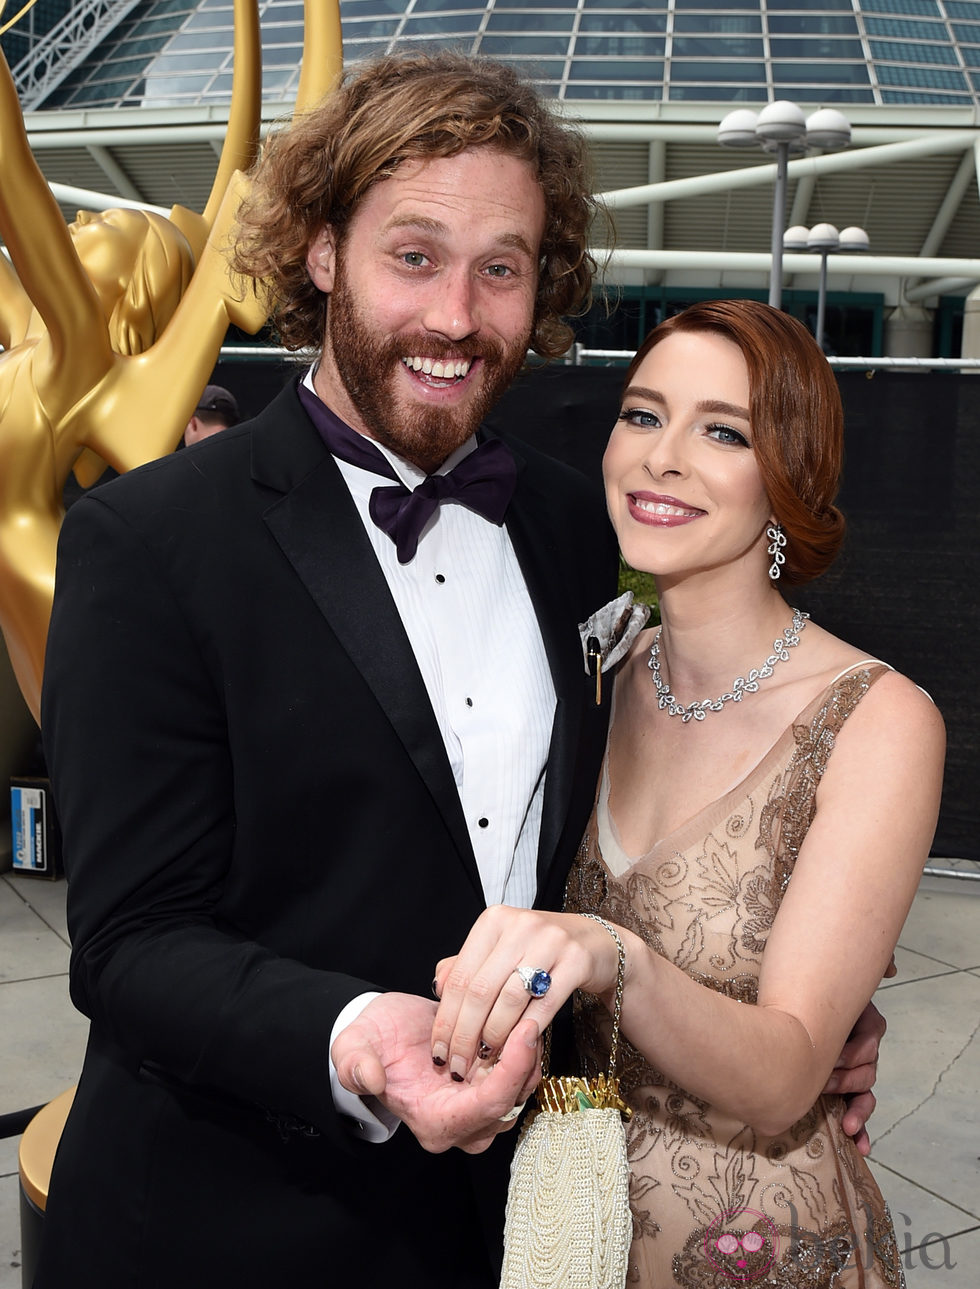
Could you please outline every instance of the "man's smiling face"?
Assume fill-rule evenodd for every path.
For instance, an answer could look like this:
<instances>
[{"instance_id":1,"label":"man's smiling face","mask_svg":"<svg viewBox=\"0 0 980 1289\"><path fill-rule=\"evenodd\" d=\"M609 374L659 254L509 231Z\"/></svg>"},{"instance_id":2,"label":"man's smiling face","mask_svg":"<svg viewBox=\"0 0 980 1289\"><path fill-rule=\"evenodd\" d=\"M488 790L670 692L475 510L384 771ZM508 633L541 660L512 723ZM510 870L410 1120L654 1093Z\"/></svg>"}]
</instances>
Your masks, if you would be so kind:
<instances>
[{"instance_id":1,"label":"man's smiling face","mask_svg":"<svg viewBox=\"0 0 980 1289\"><path fill-rule=\"evenodd\" d=\"M338 247L329 227L311 244L307 264L314 284L330 295L323 353L314 383L320 396L346 422L430 473L471 435L520 370L531 336L545 214L543 194L530 164L490 148L474 148L451 157L403 163L394 176L375 185L360 202Z\"/></svg>"}]
</instances>

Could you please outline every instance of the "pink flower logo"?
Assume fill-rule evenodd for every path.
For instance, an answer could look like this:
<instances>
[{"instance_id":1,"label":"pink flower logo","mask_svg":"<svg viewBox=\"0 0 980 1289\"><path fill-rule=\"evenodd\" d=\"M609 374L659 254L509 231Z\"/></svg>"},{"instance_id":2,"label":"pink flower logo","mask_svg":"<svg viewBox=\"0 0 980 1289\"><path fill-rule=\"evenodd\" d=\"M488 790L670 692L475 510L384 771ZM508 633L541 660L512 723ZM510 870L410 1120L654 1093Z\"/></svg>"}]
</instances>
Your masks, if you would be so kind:
<instances>
[{"instance_id":1,"label":"pink flower logo","mask_svg":"<svg viewBox=\"0 0 980 1289\"><path fill-rule=\"evenodd\" d=\"M704 1243L705 1255L712 1264L732 1280L742 1284L748 1284L764 1277L779 1253L779 1236L774 1224L763 1214L751 1209L736 1209L724 1212L712 1222L705 1232Z\"/></svg>"}]
</instances>

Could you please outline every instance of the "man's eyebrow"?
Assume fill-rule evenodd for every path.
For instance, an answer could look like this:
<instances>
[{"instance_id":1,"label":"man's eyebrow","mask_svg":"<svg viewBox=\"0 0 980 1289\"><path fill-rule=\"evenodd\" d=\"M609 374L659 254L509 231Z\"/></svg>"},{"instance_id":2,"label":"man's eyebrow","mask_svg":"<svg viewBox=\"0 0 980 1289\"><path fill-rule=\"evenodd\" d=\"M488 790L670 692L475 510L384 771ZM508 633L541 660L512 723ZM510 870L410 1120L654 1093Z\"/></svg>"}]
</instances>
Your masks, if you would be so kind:
<instances>
[{"instance_id":1,"label":"man's eyebrow","mask_svg":"<svg viewBox=\"0 0 980 1289\"><path fill-rule=\"evenodd\" d=\"M382 226L384 232L403 229L413 229L438 235L448 232L447 226L441 221L422 215L405 214L394 216Z\"/></svg>"},{"instance_id":2,"label":"man's eyebrow","mask_svg":"<svg viewBox=\"0 0 980 1289\"><path fill-rule=\"evenodd\" d=\"M738 405L719 400L702 400L695 405L697 412L727 415L748 421L750 417L748 409ZM662 392L646 387L631 385L625 392L624 397L636 397L663 404L668 402Z\"/></svg>"},{"instance_id":3,"label":"man's eyebrow","mask_svg":"<svg viewBox=\"0 0 980 1289\"><path fill-rule=\"evenodd\" d=\"M383 232L413 230L438 236L448 235L450 231L446 224L429 216L407 214L394 216L384 225ZM495 241L495 248L508 249L515 249L533 259L537 254L532 248L525 237L520 232L508 232L500 235Z\"/></svg>"}]
</instances>

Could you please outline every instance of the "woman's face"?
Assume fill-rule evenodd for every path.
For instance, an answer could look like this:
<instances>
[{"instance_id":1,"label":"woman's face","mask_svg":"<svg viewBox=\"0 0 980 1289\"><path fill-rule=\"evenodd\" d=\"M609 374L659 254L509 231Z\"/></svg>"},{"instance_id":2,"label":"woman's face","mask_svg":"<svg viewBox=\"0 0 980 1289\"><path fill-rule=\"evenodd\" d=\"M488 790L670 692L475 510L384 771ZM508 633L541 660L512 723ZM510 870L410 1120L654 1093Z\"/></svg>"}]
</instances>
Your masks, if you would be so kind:
<instances>
[{"instance_id":1,"label":"woman's face","mask_svg":"<svg viewBox=\"0 0 980 1289\"><path fill-rule=\"evenodd\" d=\"M772 514L752 446L752 429L749 419L749 379L745 361L737 345L714 332L674 332L652 348L633 376L604 455L603 468L608 508L625 560L636 569L654 573L662 585L694 573L731 566L747 569L751 576L765 576L765 528Z\"/></svg>"}]
</instances>

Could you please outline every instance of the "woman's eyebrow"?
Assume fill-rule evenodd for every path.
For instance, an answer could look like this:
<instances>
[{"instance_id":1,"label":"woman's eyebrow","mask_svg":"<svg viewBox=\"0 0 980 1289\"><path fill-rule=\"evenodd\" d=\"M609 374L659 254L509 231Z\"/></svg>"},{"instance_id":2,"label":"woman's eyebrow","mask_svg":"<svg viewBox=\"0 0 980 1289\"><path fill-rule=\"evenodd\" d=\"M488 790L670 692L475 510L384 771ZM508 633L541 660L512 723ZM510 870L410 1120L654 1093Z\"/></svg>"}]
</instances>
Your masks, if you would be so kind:
<instances>
[{"instance_id":1,"label":"woman's eyebrow","mask_svg":"<svg viewBox=\"0 0 980 1289\"><path fill-rule=\"evenodd\" d=\"M748 421L750 417L748 409L738 405L719 400L701 400L694 406L699 413L709 413L727 415ZM637 397L664 404L668 401L660 391L635 385L630 385L625 392L624 397Z\"/></svg>"}]
</instances>

